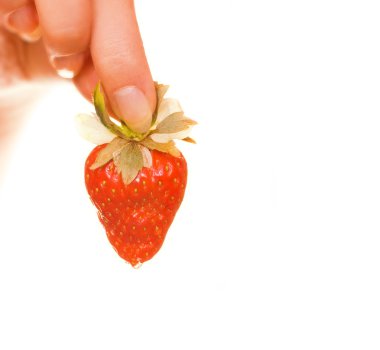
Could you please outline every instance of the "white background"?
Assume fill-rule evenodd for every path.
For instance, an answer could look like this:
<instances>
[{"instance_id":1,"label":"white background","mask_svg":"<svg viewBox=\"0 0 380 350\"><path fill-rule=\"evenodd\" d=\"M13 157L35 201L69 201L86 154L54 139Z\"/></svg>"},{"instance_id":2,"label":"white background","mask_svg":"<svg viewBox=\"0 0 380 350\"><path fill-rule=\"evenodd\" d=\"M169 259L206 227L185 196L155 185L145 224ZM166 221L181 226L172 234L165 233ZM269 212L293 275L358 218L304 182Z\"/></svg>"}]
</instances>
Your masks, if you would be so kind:
<instances>
[{"instance_id":1,"label":"white background","mask_svg":"<svg viewBox=\"0 0 380 350\"><path fill-rule=\"evenodd\" d=\"M136 3L147 53L155 79L172 85L171 95L179 98L187 114L200 122L194 133L199 145L180 145L189 163L189 181L185 200L169 232L164 246L154 259L135 270L118 258L109 244L85 191L83 179L84 160L92 147L77 136L73 121L74 114L92 110L69 85L53 87L34 109L19 136L1 189L0 210L0 349L24 349L258 349L380 349L380 136L380 26L378 1L299 1L145 0Z\"/></svg>"}]
</instances>

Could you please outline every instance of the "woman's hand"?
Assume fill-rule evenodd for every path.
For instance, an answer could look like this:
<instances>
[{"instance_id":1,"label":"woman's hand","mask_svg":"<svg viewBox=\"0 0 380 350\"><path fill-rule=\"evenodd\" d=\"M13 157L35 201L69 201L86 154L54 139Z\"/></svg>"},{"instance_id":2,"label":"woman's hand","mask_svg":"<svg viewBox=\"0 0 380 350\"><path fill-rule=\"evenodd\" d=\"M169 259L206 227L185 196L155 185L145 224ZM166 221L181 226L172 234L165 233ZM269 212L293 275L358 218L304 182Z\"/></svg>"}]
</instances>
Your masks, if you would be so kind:
<instances>
[{"instance_id":1,"label":"woman's hand","mask_svg":"<svg viewBox=\"0 0 380 350\"><path fill-rule=\"evenodd\" d=\"M131 128L141 132L145 131L150 125L152 112L155 108L156 98L154 86L139 31L132 0L0 0L0 15L2 27L0 31L0 87L14 85L23 80L30 80L51 77L55 71L66 78L71 78L82 94L89 99L97 81L101 80L112 107L117 114L125 119Z\"/></svg>"}]
</instances>

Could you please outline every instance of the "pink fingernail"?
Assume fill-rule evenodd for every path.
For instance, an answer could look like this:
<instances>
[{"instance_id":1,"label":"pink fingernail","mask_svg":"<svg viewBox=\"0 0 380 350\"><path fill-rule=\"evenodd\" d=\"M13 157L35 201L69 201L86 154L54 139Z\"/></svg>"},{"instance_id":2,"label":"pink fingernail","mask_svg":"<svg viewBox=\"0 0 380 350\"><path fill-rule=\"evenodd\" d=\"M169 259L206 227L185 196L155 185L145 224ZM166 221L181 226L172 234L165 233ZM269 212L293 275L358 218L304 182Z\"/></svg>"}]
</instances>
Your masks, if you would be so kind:
<instances>
[{"instance_id":1,"label":"pink fingernail","mask_svg":"<svg viewBox=\"0 0 380 350\"><path fill-rule=\"evenodd\" d=\"M78 74L82 67L85 59L85 53L78 53L80 54L66 55L50 55L50 61L53 67L62 78L71 79Z\"/></svg>"},{"instance_id":2,"label":"pink fingernail","mask_svg":"<svg viewBox=\"0 0 380 350\"><path fill-rule=\"evenodd\" d=\"M116 106L116 111L120 118L122 118L132 130L143 133L147 131L150 127L152 119L152 112L149 105L148 101L142 91L135 86L126 86L115 91L113 95Z\"/></svg>"},{"instance_id":3,"label":"pink fingernail","mask_svg":"<svg viewBox=\"0 0 380 350\"><path fill-rule=\"evenodd\" d=\"M5 15L4 20L4 26L10 31L19 34L21 38L28 41L33 42L39 39L41 35L38 24L38 18L35 9L33 5L26 5L15 10Z\"/></svg>"}]
</instances>

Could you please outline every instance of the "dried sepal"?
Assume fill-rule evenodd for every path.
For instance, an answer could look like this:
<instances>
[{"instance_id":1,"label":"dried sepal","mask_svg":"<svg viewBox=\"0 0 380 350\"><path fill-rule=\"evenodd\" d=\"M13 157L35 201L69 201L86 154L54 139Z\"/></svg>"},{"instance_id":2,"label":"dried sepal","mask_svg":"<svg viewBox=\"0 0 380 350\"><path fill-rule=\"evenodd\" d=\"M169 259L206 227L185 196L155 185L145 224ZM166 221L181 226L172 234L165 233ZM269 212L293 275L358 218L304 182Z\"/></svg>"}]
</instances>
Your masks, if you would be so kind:
<instances>
[{"instance_id":1,"label":"dried sepal","mask_svg":"<svg viewBox=\"0 0 380 350\"><path fill-rule=\"evenodd\" d=\"M156 124L160 123L163 120L170 115L177 112L181 112L182 108L178 100L171 98L166 98L161 101L161 102L157 107L157 115Z\"/></svg>"},{"instance_id":2,"label":"dried sepal","mask_svg":"<svg viewBox=\"0 0 380 350\"><path fill-rule=\"evenodd\" d=\"M121 138L116 137L104 148L99 152L97 157L95 161L91 166L89 169L94 170L105 165L106 164L111 160L117 157L117 156L122 150L122 149L130 142L126 140Z\"/></svg>"},{"instance_id":3,"label":"dried sepal","mask_svg":"<svg viewBox=\"0 0 380 350\"><path fill-rule=\"evenodd\" d=\"M141 151L143 158L143 166L149 168L151 168L153 163L152 156L150 151L147 147L140 145L138 145Z\"/></svg>"},{"instance_id":4,"label":"dried sepal","mask_svg":"<svg viewBox=\"0 0 380 350\"><path fill-rule=\"evenodd\" d=\"M187 137L191 134L192 127L189 127L186 129L176 133L164 134L155 133L150 136L153 141L160 143L166 143L172 140L176 139L181 140Z\"/></svg>"},{"instance_id":5,"label":"dried sepal","mask_svg":"<svg viewBox=\"0 0 380 350\"><path fill-rule=\"evenodd\" d=\"M157 105L160 105L164 97L164 96L168 90L169 89L169 85L155 83L157 98Z\"/></svg>"},{"instance_id":6,"label":"dried sepal","mask_svg":"<svg viewBox=\"0 0 380 350\"><path fill-rule=\"evenodd\" d=\"M196 141L190 137L186 137L181 140L189 143L196 144Z\"/></svg>"},{"instance_id":7,"label":"dried sepal","mask_svg":"<svg viewBox=\"0 0 380 350\"><path fill-rule=\"evenodd\" d=\"M114 160L115 165L118 172L121 173L122 179L125 185L129 184L135 179L139 172L144 166L143 156L139 145L134 142L129 142L126 146L122 148L120 154L115 157Z\"/></svg>"},{"instance_id":8,"label":"dried sepal","mask_svg":"<svg viewBox=\"0 0 380 350\"><path fill-rule=\"evenodd\" d=\"M160 143L156 142L149 137L140 142L142 143L141 144L148 148L152 150L157 150L161 152L168 153L176 157L179 157L181 153L180 152L175 145L175 144L171 139L169 142L165 143Z\"/></svg>"},{"instance_id":9,"label":"dried sepal","mask_svg":"<svg viewBox=\"0 0 380 350\"><path fill-rule=\"evenodd\" d=\"M152 127L150 133L150 138L154 141L158 143L167 143L172 140L177 139L183 139L189 136L192 128L196 123L195 121L185 116L180 105L178 101L174 99L163 99L160 105L157 107L159 112L158 117L155 123Z\"/></svg>"},{"instance_id":10,"label":"dried sepal","mask_svg":"<svg viewBox=\"0 0 380 350\"><path fill-rule=\"evenodd\" d=\"M156 109L153 114L152 119L152 124L154 124L156 122L158 113L158 108L161 104L161 103L164 98L164 96L169 88L169 86L168 85L160 84L156 82L155 81L156 97L156 105L157 105Z\"/></svg>"},{"instance_id":11,"label":"dried sepal","mask_svg":"<svg viewBox=\"0 0 380 350\"><path fill-rule=\"evenodd\" d=\"M171 147L170 148L168 152L171 155L175 157L180 157L181 155L181 153L176 146L174 142L173 141L173 146Z\"/></svg>"},{"instance_id":12,"label":"dried sepal","mask_svg":"<svg viewBox=\"0 0 380 350\"><path fill-rule=\"evenodd\" d=\"M154 130L155 133L166 134L170 134L177 133L186 129L196 124L197 123L189 118L185 117L183 112L177 112L170 115L157 125L155 132Z\"/></svg>"},{"instance_id":13,"label":"dried sepal","mask_svg":"<svg viewBox=\"0 0 380 350\"><path fill-rule=\"evenodd\" d=\"M76 127L81 137L90 142L98 145L108 143L112 141L116 136L108 130L100 121L96 114L92 113L93 114L86 114L82 113L77 115L75 119Z\"/></svg>"}]
</instances>

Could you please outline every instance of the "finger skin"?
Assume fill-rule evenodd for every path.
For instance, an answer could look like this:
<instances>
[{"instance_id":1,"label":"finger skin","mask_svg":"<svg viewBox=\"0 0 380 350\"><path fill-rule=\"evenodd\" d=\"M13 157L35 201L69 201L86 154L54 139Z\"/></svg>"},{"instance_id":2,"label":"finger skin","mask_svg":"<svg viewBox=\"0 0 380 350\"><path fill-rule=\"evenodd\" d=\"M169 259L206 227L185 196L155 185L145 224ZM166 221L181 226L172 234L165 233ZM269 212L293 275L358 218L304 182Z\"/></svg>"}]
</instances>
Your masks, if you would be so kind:
<instances>
[{"instance_id":1,"label":"finger skin","mask_svg":"<svg viewBox=\"0 0 380 350\"><path fill-rule=\"evenodd\" d=\"M50 65L46 53L45 48L41 40L40 42L31 45L29 44L25 44L25 71L29 80L40 81L46 81L50 80L57 79L55 72Z\"/></svg>"},{"instance_id":2,"label":"finger skin","mask_svg":"<svg viewBox=\"0 0 380 350\"><path fill-rule=\"evenodd\" d=\"M35 2L43 35L44 41L51 54L58 55L66 55L77 54L86 51L89 47L91 32L91 7L90 0L36 0Z\"/></svg>"},{"instance_id":3,"label":"finger skin","mask_svg":"<svg viewBox=\"0 0 380 350\"><path fill-rule=\"evenodd\" d=\"M0 14L5 15L17 9L29 4L33 4L33 1L29 0L0 0Z\"/></svg>"},{"instance_id":4,"label":"finger skin","mask_svg":"<svg viewBox=\"0 0 380 350\"><path fill-rule=\"evenodd\" d=\"M73 79L73 81L78 90L88 101L92 102L92 95L96 85L99 80L99 78L96 72L92 61L90 57L89 57L79 74Z\"/></svg>"},{"instance_id":5,"label":"finger skin","mask_svg":"<svg viewBox=\"0 0 380 350\"><path fill-rule=\"evenodd\" d=\"M133 1L129 0L93 0L94 8L94 19L91 46L92 59L97 73L102 82L107 94L110 97L112 105L112 94L117 90L125 86L136 86L144 93L153 112L156 102L156 96L154 85L145 53L135 14Z\"/></svg>"}]
</instances>

